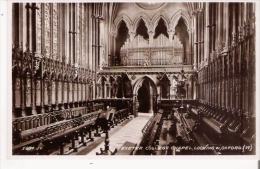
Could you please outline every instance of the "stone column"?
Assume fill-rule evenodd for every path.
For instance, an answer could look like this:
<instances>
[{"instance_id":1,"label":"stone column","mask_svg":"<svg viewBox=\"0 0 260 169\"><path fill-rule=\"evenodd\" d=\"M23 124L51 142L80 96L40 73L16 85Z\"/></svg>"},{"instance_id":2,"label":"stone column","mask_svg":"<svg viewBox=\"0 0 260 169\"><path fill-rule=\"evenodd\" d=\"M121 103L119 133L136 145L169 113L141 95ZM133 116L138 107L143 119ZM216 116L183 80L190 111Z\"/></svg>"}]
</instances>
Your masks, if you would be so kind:
<instances>
[{"instance_id":1,"label":"stone column","mask_svg":"<svg viewBox=\"0 0 260 169\"><path fill-rule=\"evenodd\" d=\"M37 14L37 10L39 10L39 7L35 6L37 5L33 3L31 10L32 10L31 23L32 34L30 35L32 36L31 38L33 43L32 44L32 50L34 58L34 63L33 67L34 69L34 73L32 74L36 75L36 73L38 73L40 61L41 61L41 55L39 55L40 51L39 50L38 41L37 37L38 33L37 21L40 19L41 20L41 18L39 18ZM36 86L37 82L36 76L34 76L31 81L32 91L32 101L31 105L32 109L32 114L37 114L36 109L36 103L37 95L41 93L37 92Z\"/></svg>"},{"instance_id":2,"label":"stone column","mask_svg":"<svg viewBox=\"0 0 260 169\"><path fill-rule=\"evenodd\" d=\"M153 43L153 37L155 33L156 32L150 31L148 32L149 36L149 45L150 47Z\"/></svg>"},{"instance_id":3,"label":"stone column","mask_svg":"<svg viewBox=\"0 0 260 169\"><path fill-rule=\"evenodd\" d=\"M115 56L116 52L116 43L117 39L117 35L116 33L113 37L113 45L114 43L113 48L113 56L114 56L113 60L114 64L113 62L114 65L112 66L118 66L119 64L118 59L117 61Z\"/></svg>"},{"instance_id":4,"label":"stone column","mask_svg":"<svg viewBox=\"0 0 260 169\"><path fill-rule=\"evenodd\" d=\"M86 84L86 88L85 93L86 91L85 95L86 97L86 102L90 100L91 100L90 97L90 85L88 81Z\"/></svg>"},{"instance_id":5,"label":"stone column","mask_svg":"<svg viewBox=\"0 0 260 169\"><path fill-rule=\"evenodd\" d=\"M72 21L72 5L71 2L68 6L68 13L69 17L68 15L69 21L68 19L69 32L69 36L68 40L69 38L68 42L69 40L68 47L68 52L69 50L68 55L68 63L70 64L74 62L72 62L73 58L72 60L73 54L73 50L72 45L73 47L72 42L73 35L72 32L73 34Z\"/></svg>"},{"instance_id":6,"label":"stone column","mask_svg":"<svg viewBox=\"0 0 260 169\"><path fill-rule=\"evenodd\" d=\"M99 70L99 66L100 54L100 23L99 18L96 18L95 23L96 21L95 25L96 23L96 30L95 28L96 34L96 44L95 42L96 49L95 47L96 53L95 58L96 60L95 65L95 69L93 70L97 71ZM99 17L98 15L97 17Z\"/></svg>"},{"instance_id":7,"label":"stone column","mask_svg":"<svg viewBox=\"0 0 260 169\"><path fill-rule=\"evenodd\" d=\"M72 95L71 92L72 88L71 90L72 86L72 81L71 83L72 79L70 79L70 76L67 82L67 87L68 87L67 91L67 95L68 109L71 108L70 104L72 96L70 95Z\"/></svg>"},{"instance_id":8,"label":"stone column","mask_svg":"<svg viewBox=\"0 0 260 169\"><path fill-rule=\"evenodd\" d=\"M202 14L201 10L199 10L197 11L196 24L196 31L197 29L196 38L197 38L195 42L197 51L196 54L197 64L199 65L197 69L200 70L201 68L201 42L202 41L201 38L203 36L201 36L203 32L202 25Z\"/></svg>"},{"instance_id":9,"label":"stone column","mask_svg":"<svg viewBox=\"0 0 260 169\"><path fill-rule=\"evenodd\" d=\"M80 65L79 68L85 67L85 55L82 54L84 54L85 46L83 48L83 42L86 42L83 39L85 36L83 28L83 20L82 16L86 16L81 14L83 13L82 7L84 5L81 3L79 3L79 8L78 15L80 16L77 16L77 23L79 28L77 28L79 32L77 32L77 42L78 49L76 49L80 51L76 53L79 53L79 55L77 59L78 65ZM79 100L78 98L79 102L81 101L80 94L79 95L78 93ZM82 83L79 83L79 87L81 84ZM81 90L81 87L78 88ZM85 24L85 19L84 22ZM78 92L80 93L80 91Z\"/></svg>"},{"instance_id":10,"label":"stone column","mask_svg":"<svg viewBox=\"0 0 260 169\"><path fill-rule=\"evenodd\" d=\"M105 83L104 84L104 98L107 98L107 89L109 85L107 82Z\"/></svg>"},{"instance_id":11,"label":"stone column","mask_svg":"<svg viewBox=\"0 0 260 169\"><path fill-rule=\"evenodd\" d=\"M149 101L150 105L149 103L149 109L148 113L153 113L153 89L149 81L149 95L150 93Z\"/></svg>"},{"instance_id":12,"label":"stone column","mask_svg":"<svg viewBox=\"0 0 260 169\"><path fill-rule=\"evenodd\" d=\"M197 84L195 83L193 83L193 99L197 99Z\"/></svg>"},{"instance_id":13,"label":"stone column","mask_svg":"<svg viewBox=\"0 0 260 169\"><path fill-rule=\"evenodd\" d=\"M229 7L228 3L224 3L224 8L223 6L224 10L223 8L224 12L223 10L224 15L223 18L224 19L223 26L223 40L225 47L224 46L224 51L227 51L228 50L228 46L230 42L229 37L229 23L230 25L229 20L228 14L229 12Z\"/></svg>"},{"instance_id":14,"label":"stone column","mask_svg":"<svg viewBox=\"0 0 260 169\"><path fill-rule=\"evenodd\" d=\"M160 99L161 101L161 85L159 85L157 86L158 96L158 101Z\"/></svg>"},{"instance_id":15,"label":"stone column","mask_svg":"<svg viewBox=\"0 0 260 169\"><path fill-rule=\"evenodd\" d=\"M100 93L100 85L98 84L96 84L96 98L98 99L100 96L99 91Z\"/></svg>"},{"instance_id":16,"label":"stone column","mask_svg":"<svg viewBox=\"0 0 260 169\"><path fill-rule=\"evenodd\" d=\"M135 37L136 32L132 31L129 33L130 37L130 41L131 43L134 39L134 35Z\"/></svg>"},{"instance_id":17,"label":"stone column","mask_svg":"<svg viewBox=\"0 0 260 169\"><path fill-rule=\"evenodd\" d=\"M96 21L93 15L92 17L92 66L91 70L93 71L95 70L96 56L96 49L95 51L96 47Z\"/></svg>"},{"instance_id":18,"label":"stone column","mask_svg":"<svg viewBox=\"0 0 260 169\"><path fill-rule=\"evenodd\" d=\"M209 14L210 14L209 3L206 3L205 15L206 19L206 27L207 25L204 38L204 46L205 46L204 50L205 48L204 53L204 61L207 61L205 60L209 61L209 56L210 54L209 49L210 51L209 46L210 41L209 43L210 38L209 31L210 27L208 26L210 25L209 18L210 17Z\"/></svg>"},{"instance_id":19,"label":"stone column","mask_svg":"<svg viewBox=\"0 0 260 169\"><path fill-rule=\"evenodd\" d=\"M31 6L28 2L24 7L25 8L23 16L25 16L25 20L23 20L24 24L24 37L23 35L24 41L24 50L22 50L27 52L22 54L21 58L25 57L29 57L31 48L31 23L30 19L31 15L31 9L30 11ZM26 116L26 107L30 107L31 101L31 83L30 76L27 75L23 76L22 74L21 81L22 88L21 93L21 100L22 116ZM25 64L22 60L22 64L23 64L22 68L25 68ZM24 73L23 71L22 73Z\"/></svg>"},{"instance_id":20,"label":"stone column","mask_svg":"<svg viewBox=\"0 0 260 169\"><path fill-rule=\"evenodd\" d=\"M86 18L86 47L87 45L86 53L86 57L87 63L86 61L86 66L89 72L90 68L91 70L92 64L92 58L93 54L92 49L92 38L91 33L93 32L92 28L93 28L91 20L91 4L86 4L86 12L87 10L86 15L87 13Z\"/></svg>"},{"instance_id":21,"label":"stone column","mask_svg":"<svg viewBox=\"0 0 260 169\"><path fill-rule=\"evenodd\" d=\"M69 30L70 32L69 27L69 20L68 22L69 14L69 6L68 4L64 4L64 12L63 16L64 14L63 20L64 18L64 25L63 23L64 28L63 39L64 37L63 43L64 47L63 45L64 58L63 62L68 63L70 62L68 62L69 54L69 39L70 35Z\"/></svg>"},{"instance_id":22,"label":"stone column","mask_svg":"<svg viewBox=\"0 0 260 169\"><path fill-rule=\"evenodd\" d=\"M218 42L218 48L217 46L218 51L222 49L223 43L223 28L224 30L223 26L224 28L223 22L223 18L222 20L223 16L223 3L218 3L218 10L217 8L218 12L218 16L216 17L218 17L217 21L218 19L217 25L219 26L217 26Z\"/></svg>"},{"instance_id":23,"label":"stone column","mask_svg":"<svg viewBox=\"0 0 260 169\"><path fill-rule=\"evenodd\" d=\"M89 97L91 101L95 99L95 90L93 90L93 87L96 85L92 83L92 84L89 85L89 96L91 97Z\"/></svg>"},{"instance_id":24,"label":"stone column","mask_svg":"<svg viewBox=\"0 0 260 169\"><path fill-rule=\"evenodd\" d=\"M189 48L190 52L189 53L189 57L185 59L187 59L187 63L185 64L191 64L192 66L193 62L193 57L192 59L193 55L193 28L192 27L188 29L189 37Z\"/></svg>"},{"instance_id":25,"label":"stone column","mask_svg":"<svg viewBox=\"0 0 260 169\"><path fill-rule=\"evenodd\" d=\"M186 99L188 99L188 94L189 84L186 84ZM204 100L204 97L203 98Z\"/></svg>"},{"instance_id":26,"label":"stone column","mask_svg":"<svg viewBox=\"0 0 260 169\"><path fill-rule=\"evenodd\" d=\"M77 61L77 47L76 49L77 45L77 43L76 34L79 32L76 32L77 28L76 25L77 27L77 19L76 10L77 12L76 4L74 3L72 3L72 61L73 65L76 65Z\"/></svg>"},{"instance_id":27,"label":"stone column","mask_svg":"<svg viewBox=\"0 0 260 169\"><path fill-rule=\"evenodd\" d=\"M100 87L99 94L99 98L106 98L104 96L105 84L102 84L101 82Z\"/></svg>"},{"instance_id":28,"label":"stone column","mask_svg":"<svg viewBox=\"0 0 260 169\"><path fill-rule=\"evenodd\" d=\"M194 70L197 70L197 46L198 48L197 40L198 42L197 35L197 30L198 32L197 27L197 19L196 15L191 16L193 17L194 32L193 36L194 36L193 42L195 43L193 44L194 46L193 58L194 60L193 67L194 65Z\"/></svg>"},{"instance_id":29,"label":"stone column","mask_svg":"<svg viewBox=\"0 0 260 169\"><path fill-rule=\"evenodd\" d=\"M170 30L168 31L169 39L169 43L172 44L173 42L173 37L175 33L175 31L174 30Z\"/></svg>"},{"instance_id":30,"label":"stone column","mask_svg":"<svg viewBox=\"0 0 260 169\"><path fill-rule=\"evenodd\" d=\"M112 86L110 84L108 87L109 91L108 89L109 93L108 94L109 96L107 97L111 98L111 92Z\"/></svg>"}]
</instances>

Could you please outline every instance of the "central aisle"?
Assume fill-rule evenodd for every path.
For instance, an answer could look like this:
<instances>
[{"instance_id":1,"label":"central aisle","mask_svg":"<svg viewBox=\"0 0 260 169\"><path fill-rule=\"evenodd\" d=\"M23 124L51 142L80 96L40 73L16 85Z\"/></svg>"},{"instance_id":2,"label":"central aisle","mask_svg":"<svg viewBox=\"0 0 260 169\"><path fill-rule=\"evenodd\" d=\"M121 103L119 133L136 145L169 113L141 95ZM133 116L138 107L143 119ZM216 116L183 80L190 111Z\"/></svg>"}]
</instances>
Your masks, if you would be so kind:
<instances>
[{"instance_id":1,"label":"central aisle","mask_svg":"<svg viewBox=\"0 0 260 169\"><path fill-rule=\"evenodd\" d=\"M141 131L142 131L143 128L153 114L149 113L138 113L138 117L133 118L133 119L122 128L110 137L109 135L110 144L109 148L112 152L113 151L117 148L118 149L127 141L134 143L137 143L137 146L141 141L143 136ZM104 142L103 142L97 146L97 147L87 154L88 155L96 155L96 151L100 153L100 149L101 147L104 151ZM105 137L105 134L102 134L101 137Z\"/></svg>"}]
</instances>

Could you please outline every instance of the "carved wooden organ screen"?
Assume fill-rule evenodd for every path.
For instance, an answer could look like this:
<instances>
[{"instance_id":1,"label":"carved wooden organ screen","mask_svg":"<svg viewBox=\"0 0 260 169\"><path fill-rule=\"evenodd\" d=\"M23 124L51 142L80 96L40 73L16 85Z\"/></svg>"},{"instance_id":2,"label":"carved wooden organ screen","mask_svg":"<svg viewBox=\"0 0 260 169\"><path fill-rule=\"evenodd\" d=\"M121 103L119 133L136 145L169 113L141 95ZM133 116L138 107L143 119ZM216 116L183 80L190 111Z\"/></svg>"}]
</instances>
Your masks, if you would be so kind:
<instances>
[{"instance_id":1,"label":"carved wooden organ screen","mask_svg":"<svg viewBox=\"0 0 260 169\"><path fill-rule=\"evenodd\" d=\"M166 65L183 64L183 61L184 49L182 44L176 35L173 40L169 40L165 35L161 34L155 40L154 38L152 42L149 42L149 40L145 40L142 36L138 35L134 38L132 42L131 43L129 38L127 40L120 50L120 55L122 63L125 66L139 66L162 65Z\"/></svg>"}]
</instances>

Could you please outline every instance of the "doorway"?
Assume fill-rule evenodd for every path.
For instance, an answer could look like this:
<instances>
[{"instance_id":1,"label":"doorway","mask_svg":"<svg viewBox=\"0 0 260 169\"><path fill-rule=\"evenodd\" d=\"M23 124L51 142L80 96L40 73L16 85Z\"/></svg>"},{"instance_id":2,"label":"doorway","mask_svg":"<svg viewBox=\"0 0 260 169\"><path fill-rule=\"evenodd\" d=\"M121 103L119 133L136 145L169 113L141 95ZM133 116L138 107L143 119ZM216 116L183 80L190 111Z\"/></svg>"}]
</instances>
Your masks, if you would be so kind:
<instances>
[{"instance_id":1,"label":"doorway","mask_svg":"<svg viewBox=\"0 0 260 169\"><path fill-rule=\"evenodd\" d=\"M149 100L150 98L149 85L146 84L148 83L143 83L141 87L139 88L138 93L138 97L137 97L139 105L138 110L138 112L144 112L148 113L150 105L150 100Z\"/></svg>"},{"instance_id":2,"label":"doorway","mask_svg":"<svg viewBox=\"0 0 260 169\"><path fill-rule=\"evenodd\" d=\"M137 81L134 88L134 94L137 96L135 100L136 104L136 111L139 112L148 113L152 113L157 110L156 109L157 97L157 91L156 86L152 80L148 77L145 76Z\"/></svg>"}]
</instances>

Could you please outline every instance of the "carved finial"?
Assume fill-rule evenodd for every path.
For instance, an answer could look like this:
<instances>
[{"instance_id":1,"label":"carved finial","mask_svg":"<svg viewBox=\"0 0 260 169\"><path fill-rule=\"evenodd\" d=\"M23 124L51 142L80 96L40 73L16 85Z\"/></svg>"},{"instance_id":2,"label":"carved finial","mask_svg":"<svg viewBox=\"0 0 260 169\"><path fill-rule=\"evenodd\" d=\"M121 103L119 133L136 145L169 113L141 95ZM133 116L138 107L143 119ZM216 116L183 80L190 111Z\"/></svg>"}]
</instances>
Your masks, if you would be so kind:
<instances>
[{"instance_id":1,"label":"carved finial","mask_svg":"<svg viewBox=\"0 0 260 169\"><path fill-rule=\"evenodd\" d=\"M244 23L244 27L243 25L244 30L243 28L244 32L244 37L248 36L247 35L247 24L245 20Z\"/></svg>"},{"instance_id":2,"label":"carved finial","mask_svg":"<svg viewBox=\"0 0 260 169\"><path fill-rule=\"evenodd\" d=\"M242 41L243 39L243 27L241 26L242 27L238 27L238 41Z\"/></svg>"},{"instance_id":3,"label":"carved finial","mask_svg":"<svg viewBox=\"0 0 260 169\"><path fill-rule=\"evenodd\" d=\"M250 24L251 22L250 27L250 31L253 31L249 33L253 33L254 32L255 24L255 15L253 13L251 21Z\"/></svg>"},{"instance_id":4,"label":"carved finial","mask_svg":"<svg viewBox=\"0 0 260 169\"><path fill-rule=\"evenodd\" d=\"M236 33L234 31L232 34L232 46L235 46L236 42Z\"/></svg>"},{"instance_id":5,"label":"carved finial","mask_svg":"<svg viewBox=\"0 0 260 169\"><path fill-rule=\"evenodd\" d=\"M37 57L35 58L34 59L34 71L33 75L36 75L38 71L40 68L40 66L41 58Z\"/></svg>"},{"instance_id":6,"label":"carved finial","mask_svg":"<svg viewBox=\"0 0 260 169\"><path fill-rule=\"evenodd\" d=\"M247 36L251 35L250 34L250 20L248 20L246 27L247 31L245 32L247 32Z\"/></svg>"},{"instance_id":7,"label":"carved finial","mask_svg":"<svg viewBox=\"0 0 260 169\"><path fill-rule=\"evenodd\" d=\"M222 45L222 50L224 50L226 44L223 40Z\"/></svg>"}]
</instances>

